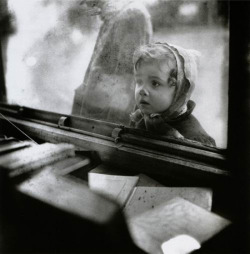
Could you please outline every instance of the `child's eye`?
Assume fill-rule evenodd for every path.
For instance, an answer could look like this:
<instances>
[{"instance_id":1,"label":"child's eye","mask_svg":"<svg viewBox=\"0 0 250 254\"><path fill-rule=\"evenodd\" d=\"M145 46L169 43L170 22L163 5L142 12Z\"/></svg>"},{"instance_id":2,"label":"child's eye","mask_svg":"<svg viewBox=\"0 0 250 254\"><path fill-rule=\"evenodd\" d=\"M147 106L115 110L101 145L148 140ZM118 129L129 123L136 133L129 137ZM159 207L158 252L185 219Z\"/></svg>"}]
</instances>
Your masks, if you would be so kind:
<instances>
[{"instance_id":1,"label":"child's eye","mask_svg":"<svg viewBox=\"0 0 250 254\"><path fill-rule=\"evenodd\" d=\"M176 84L176 79L174 78L170 78L168 84L169 82L169 86L175 86Z\"/></svg>"},{"instance_id":2,"label":"child's eye","mask_svg":"<svg viewBox=\"0 0 250 254\"><path fill-rule=\"evenodd\" d=\"M161 86L160 85L160 83L156 81L153 80L152 82L152 86L155 87Z\"/></svg>"}]
</instances>

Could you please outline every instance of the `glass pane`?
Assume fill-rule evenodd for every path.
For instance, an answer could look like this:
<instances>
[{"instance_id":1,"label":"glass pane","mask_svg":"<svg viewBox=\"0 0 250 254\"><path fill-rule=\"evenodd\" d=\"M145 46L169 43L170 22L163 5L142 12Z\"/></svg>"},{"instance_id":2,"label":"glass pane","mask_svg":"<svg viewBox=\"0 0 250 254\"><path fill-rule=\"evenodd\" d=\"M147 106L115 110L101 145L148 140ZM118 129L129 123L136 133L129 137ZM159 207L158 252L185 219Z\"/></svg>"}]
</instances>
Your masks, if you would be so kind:
<instances>
[{"instance_id":1,"label":"glass pane","mask_svg":"<svg viewBox=\"0 0 250 254\"><path fill-rule=\"evenodd\" d=\"M228 1L195 1L139 0L130 1L118 0L101 0L97 1L87 0L9 0L8 5L15 19L16 32L8 38L6 53L6 78L8 103L15 104L66 114L71 114L118 123L126 125L131 125L130 113L141 107L136 106L133 55L136 48L141 45L154 42L161 42L187 49L193 49L200 52L198 74L194 89L190 98L196 105L192 113L198 120L207 133L215 140L218 147L226 148L227 142L228 79ZM164 108L152 113L162 114L168 108ZM186 112L188 107L184 105L179 115Z\"/></svg>"}]
</instances>

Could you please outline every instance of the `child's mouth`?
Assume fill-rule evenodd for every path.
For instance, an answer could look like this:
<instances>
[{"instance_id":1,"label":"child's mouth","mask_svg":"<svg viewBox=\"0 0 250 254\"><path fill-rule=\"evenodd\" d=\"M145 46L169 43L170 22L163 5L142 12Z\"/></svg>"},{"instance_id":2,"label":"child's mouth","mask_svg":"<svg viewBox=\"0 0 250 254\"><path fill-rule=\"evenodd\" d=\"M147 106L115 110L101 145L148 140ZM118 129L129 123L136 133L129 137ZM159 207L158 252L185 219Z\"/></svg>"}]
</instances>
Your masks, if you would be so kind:
<instances>
[{"instance_id":1,"label":"child's mouth","mask_svg":"<svg viewBox=\"0 0 250 254\"><path fill-rule=\"evenodd\" d=\"M141 103L139 104L144 105L149 105L149 103L143 100L139 102Z\"/></svg>"}]
</instances>

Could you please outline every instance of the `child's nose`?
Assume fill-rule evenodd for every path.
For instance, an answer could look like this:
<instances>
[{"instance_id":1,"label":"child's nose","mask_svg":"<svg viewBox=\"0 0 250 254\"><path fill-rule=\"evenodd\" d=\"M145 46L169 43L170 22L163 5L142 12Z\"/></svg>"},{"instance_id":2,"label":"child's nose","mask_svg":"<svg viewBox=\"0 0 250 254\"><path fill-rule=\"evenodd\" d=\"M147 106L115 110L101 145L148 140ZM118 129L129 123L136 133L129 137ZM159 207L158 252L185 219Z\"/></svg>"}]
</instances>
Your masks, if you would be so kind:
<instances>
[{"instance_id":1,"label":"child's nose","mask_svg":"<svg viewBox=\"0 0 250 254\"><path fill-rule=\"evenodd\" d=\"M140 90L139 94L142 96L144 96L148 95L148 92L143 86Z\"/></svg>"}]
</instances>

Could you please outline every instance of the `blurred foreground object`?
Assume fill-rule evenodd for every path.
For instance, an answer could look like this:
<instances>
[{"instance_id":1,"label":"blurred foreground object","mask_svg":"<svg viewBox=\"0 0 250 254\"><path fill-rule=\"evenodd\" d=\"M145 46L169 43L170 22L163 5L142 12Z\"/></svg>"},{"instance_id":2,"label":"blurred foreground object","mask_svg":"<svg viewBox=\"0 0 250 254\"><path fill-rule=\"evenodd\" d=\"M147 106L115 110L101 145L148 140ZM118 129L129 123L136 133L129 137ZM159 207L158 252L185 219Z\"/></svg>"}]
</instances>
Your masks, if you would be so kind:
<instances>
[{"instance_id":1,"label":"blurred foreground object","mask_svg":"<svg viewBox=\"0 0 250 254\"><path fill-rule=\"evenodd\" d=\"M162 244L162 249L164 254L186 254L191 253L191 251L195 250L200 248L200 245L197 240L190 236L186 235L179 235L167 241Z\"/></svg>"},{"instance_id":2,"label":"blurred foreground object","mask_svg":"<svg viewBox=\"0 0 250 254\"><path fill-rule=\"evenodd\" d=\"M3 163L0 169L1 190L0 203L2 208L0 216L1 228L1 244L0 249L1 253L101 253L105 252L112 253L143 253L132 242L122 213L118 205L111 201L92 192L88 187L86 182L66 174L73 170L80 169L85 172L89 167L92 159L75 152L75 146L68 144L52 144L46 143L41 145L3 138L0 143L0 159Z\"/></svg>"},{"instance_id":3,"label":"blurred foreground object","mask_svg":"<svg viewBox=\"0 0 250 254\"><path fill-rule=\"evenodd\" d=\"M166 241L171 239L172 237L185 234L194 238L201 244L211 238L230 224L230 221L206 210L182 198L177 197L160 205L153 209L132 218L129 222L131 233L137 245L141 247L145 251L149 253L161 253L161 245Z\"/></svg>"}]
</instances>

